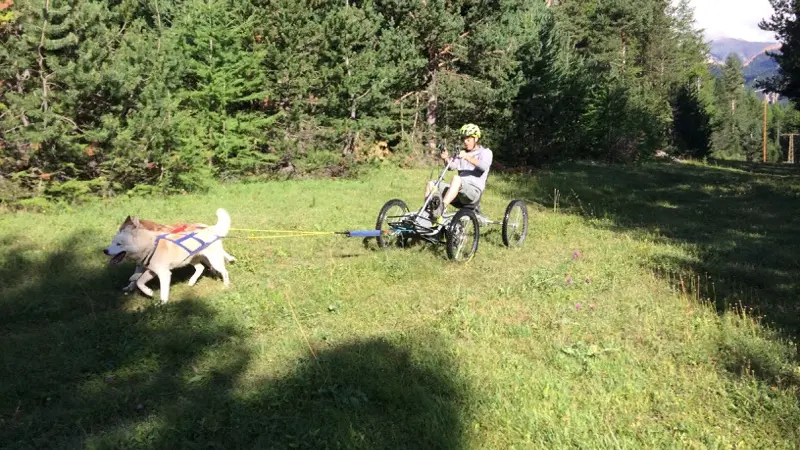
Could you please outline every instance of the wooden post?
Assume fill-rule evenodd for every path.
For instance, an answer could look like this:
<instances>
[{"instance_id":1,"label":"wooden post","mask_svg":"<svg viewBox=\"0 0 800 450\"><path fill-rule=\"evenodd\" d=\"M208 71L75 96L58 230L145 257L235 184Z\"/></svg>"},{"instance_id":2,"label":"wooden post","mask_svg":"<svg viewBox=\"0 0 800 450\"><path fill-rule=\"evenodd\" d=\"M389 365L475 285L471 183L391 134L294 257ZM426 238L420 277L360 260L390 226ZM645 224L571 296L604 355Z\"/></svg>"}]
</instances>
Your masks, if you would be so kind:
<instances>
[{"instance_id":1,"label":"wooden post","mask_svg":"<svg viewBox=\"0 0 800 450\"><path fill-rule=\"evenodd\" d=\"M794 141L794 137L800 135L800 133L785 133L780 136L789 136L789 146L787 158L787 162L793 164L795 163Z\"/></svg>"}]
</instances>

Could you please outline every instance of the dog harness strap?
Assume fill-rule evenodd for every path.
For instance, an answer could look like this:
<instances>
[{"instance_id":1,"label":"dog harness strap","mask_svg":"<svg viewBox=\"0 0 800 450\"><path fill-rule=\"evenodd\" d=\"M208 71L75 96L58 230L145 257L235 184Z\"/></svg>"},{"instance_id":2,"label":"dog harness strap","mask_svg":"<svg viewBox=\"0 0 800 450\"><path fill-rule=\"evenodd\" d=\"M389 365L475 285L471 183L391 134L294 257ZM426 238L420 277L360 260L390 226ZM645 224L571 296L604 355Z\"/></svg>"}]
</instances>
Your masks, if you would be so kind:
<instances>
[{"instance_id":1,"label":"dog harness strap","mask_svg":"<svg viewBox=\"0 0 800 450\"><path fill-rule=\"evenodd\" d=\"M154 255L158 240L156 242L156 246L153 247L145 256L142 260L140 264L144 267L148 267L151 260L153 255Z\"/></svg>"},{"instance_id":2,"label":"dog harness strap","mask_svg":"<svg viewBox=\"0 0 800 450\"><path fill-rule=\"evenodd\" d=\"M148 266L160 241L165 240L169 241L177 245L188 253L186 259L200 252L221 238L218 236L212 234L213 238L209 241L205 241L199 236L197 232L193 232L176 238L170 237L172 233L166 233L158 235L152 250L145 258L142 263L143 266ZM188 241L196 243L196 247L192 248L186 245Z\"/></svg>"},{"instance_id":3,"label":"dog harness strap","mask_svg":"<svg viewBox=\"0 0 800 450\"><path fill-rule=\"evenodd\" d=\"M174 239L168 239L175 243L185 250L191 256L201 251L219 239L218 235L213 237L215 238L208 242L205 241L196 234L198 233L190 233L176 240ZM190 239L195 241L200 245L196 249L192 249L183 244Z\"/></svg>"},{"instance_id":4,"label":"dog harness strap","mask_svg":"<svg viewBox=\"0 0 800 450\"><path fill-rule=\"evenodd\" d=\"M188 227L188 225L184 224L182 224L171 230L171 233L178 233L186 231L186 230Z\"/></svg>"}]
</instances>

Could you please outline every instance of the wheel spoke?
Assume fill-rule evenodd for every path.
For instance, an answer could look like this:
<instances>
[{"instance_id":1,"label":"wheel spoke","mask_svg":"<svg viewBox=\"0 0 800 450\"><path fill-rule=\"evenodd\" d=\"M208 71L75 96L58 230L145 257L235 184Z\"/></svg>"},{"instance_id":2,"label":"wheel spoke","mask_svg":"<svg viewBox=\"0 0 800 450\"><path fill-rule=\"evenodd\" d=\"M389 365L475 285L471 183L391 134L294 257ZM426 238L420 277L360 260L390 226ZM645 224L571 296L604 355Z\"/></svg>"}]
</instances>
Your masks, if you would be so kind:
<instances>
[{"instance_id":1,"label":"wheel spoke","mask_svg":"<svg viewBox=\"0 0 800 450\"><path fill-rule=\"evenodd\" d=\"M382 234L377 238L378 246L381 248L396 246L398 243L403 244L405 240L404 232L396 230L397 225L402 226L403 221L402 218L408 211L407 205L402 200L394 199L386 203L380 211L376 225L376 228L382 231L388 231L388 234Z\"/></svg>"},{"instance_id":2,"label":"wheel spoke","mask_svg":"<svg viewBox=\"0 0 800 450\"><path fill-rule=\"evenodd\" d=\"M478 242L479 219L470 211L462 210L457 213L447 231L447 249L449 258L458 262L469 261L477 250Z\"/></svg>"}]
</instances>

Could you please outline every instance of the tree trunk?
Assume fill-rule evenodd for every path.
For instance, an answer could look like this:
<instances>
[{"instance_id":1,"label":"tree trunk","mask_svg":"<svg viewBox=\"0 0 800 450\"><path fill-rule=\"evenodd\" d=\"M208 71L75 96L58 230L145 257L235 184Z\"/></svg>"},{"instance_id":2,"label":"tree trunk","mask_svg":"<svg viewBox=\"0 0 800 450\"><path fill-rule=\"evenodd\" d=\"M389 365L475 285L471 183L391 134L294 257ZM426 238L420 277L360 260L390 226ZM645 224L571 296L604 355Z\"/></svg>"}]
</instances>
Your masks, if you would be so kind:
<instances>
[{"instance_id":1,"label":"tree trunk","mask_svg":"<svg viewBox=\"0 0 800 450\"><path fill-rule=\"evenodd\" d=\"M431 71L430 82L428 86L428 97L426 113L426 118L428 137L428 145L431 153L435 153L436 145L436 128L438 109L437 82L437 72L435 69Z\"/></svg>"},{"instance_id":2,"label":"tree trunk","mask_svg":"<svg viewBox=\"0 0 800 450\"><path fill-rule=\"evenodd\" d=\"M349 124L348 131L344 151L344 155L348 155L353 153L355 144L354 139L354 134L352 129ZM354 94L350 93L351 108L349 117L351 122L356 119L357 101ZM352 76L349 61L349 57L345 57L345 65L347 68L347 75L348 79Z\"/></svg>"},{"instance_id":3,"label":"tree trunk","mask_svg":"<svg viewBox=\"0 0 800 450\"><path fill-rule=\"evenodd\" d=\"M38 49L38 57L39 73L42 84L42 97L41 108L43 111L47 111L49 103L48 98L49 89L48 84L45 63L44 49L45 45L46 31L48 24L48 12L50 4L50 0L46 0L44 8L44 21L41 30L41 37Z\"/></svg>"},{"instance_id":4,"label":"tree trunk","mask_svg":"<svg viewBox=\"0 0 800 450\"><path fill-rule=\"evenodd\" d=\"M355 149L355 139L354 132L351 126L348 126L348 131L344 151L344 155L348 155L353 153ZM354 122L356 118L357 107L357 103L355 99L352 99L350 114L350 121Z\"/></svg>"}]
</instances>

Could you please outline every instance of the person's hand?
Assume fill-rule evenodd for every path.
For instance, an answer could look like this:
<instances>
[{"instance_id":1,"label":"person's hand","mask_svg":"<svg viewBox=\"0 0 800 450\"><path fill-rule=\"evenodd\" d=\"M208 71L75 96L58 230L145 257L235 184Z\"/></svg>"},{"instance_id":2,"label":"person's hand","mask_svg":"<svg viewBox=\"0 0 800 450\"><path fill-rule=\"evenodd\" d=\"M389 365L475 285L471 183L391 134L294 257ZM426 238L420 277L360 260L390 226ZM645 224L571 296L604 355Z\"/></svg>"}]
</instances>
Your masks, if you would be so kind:
<instances>
[{"instance_id":1,"label":"person's hand","mask_svg":"<svg viewBox=\"0 0 800 450\"><path fill-rule=\"evenodd\" d=\"M441 158L445 161L447 161L449 158L449 154L447 150L445 148L440 154L440 158Z\"/></svg>"},{"instance_id":2,"label":"person's hand","mask_svg":"<svg viewBox=\"0 0 800 450\"><path fill-rule=\"evenodd\" d=\"M468 152L464 150L461 150L459 154L459 158L464 159L468 156Z\"/></svg>"}]
</instances>

